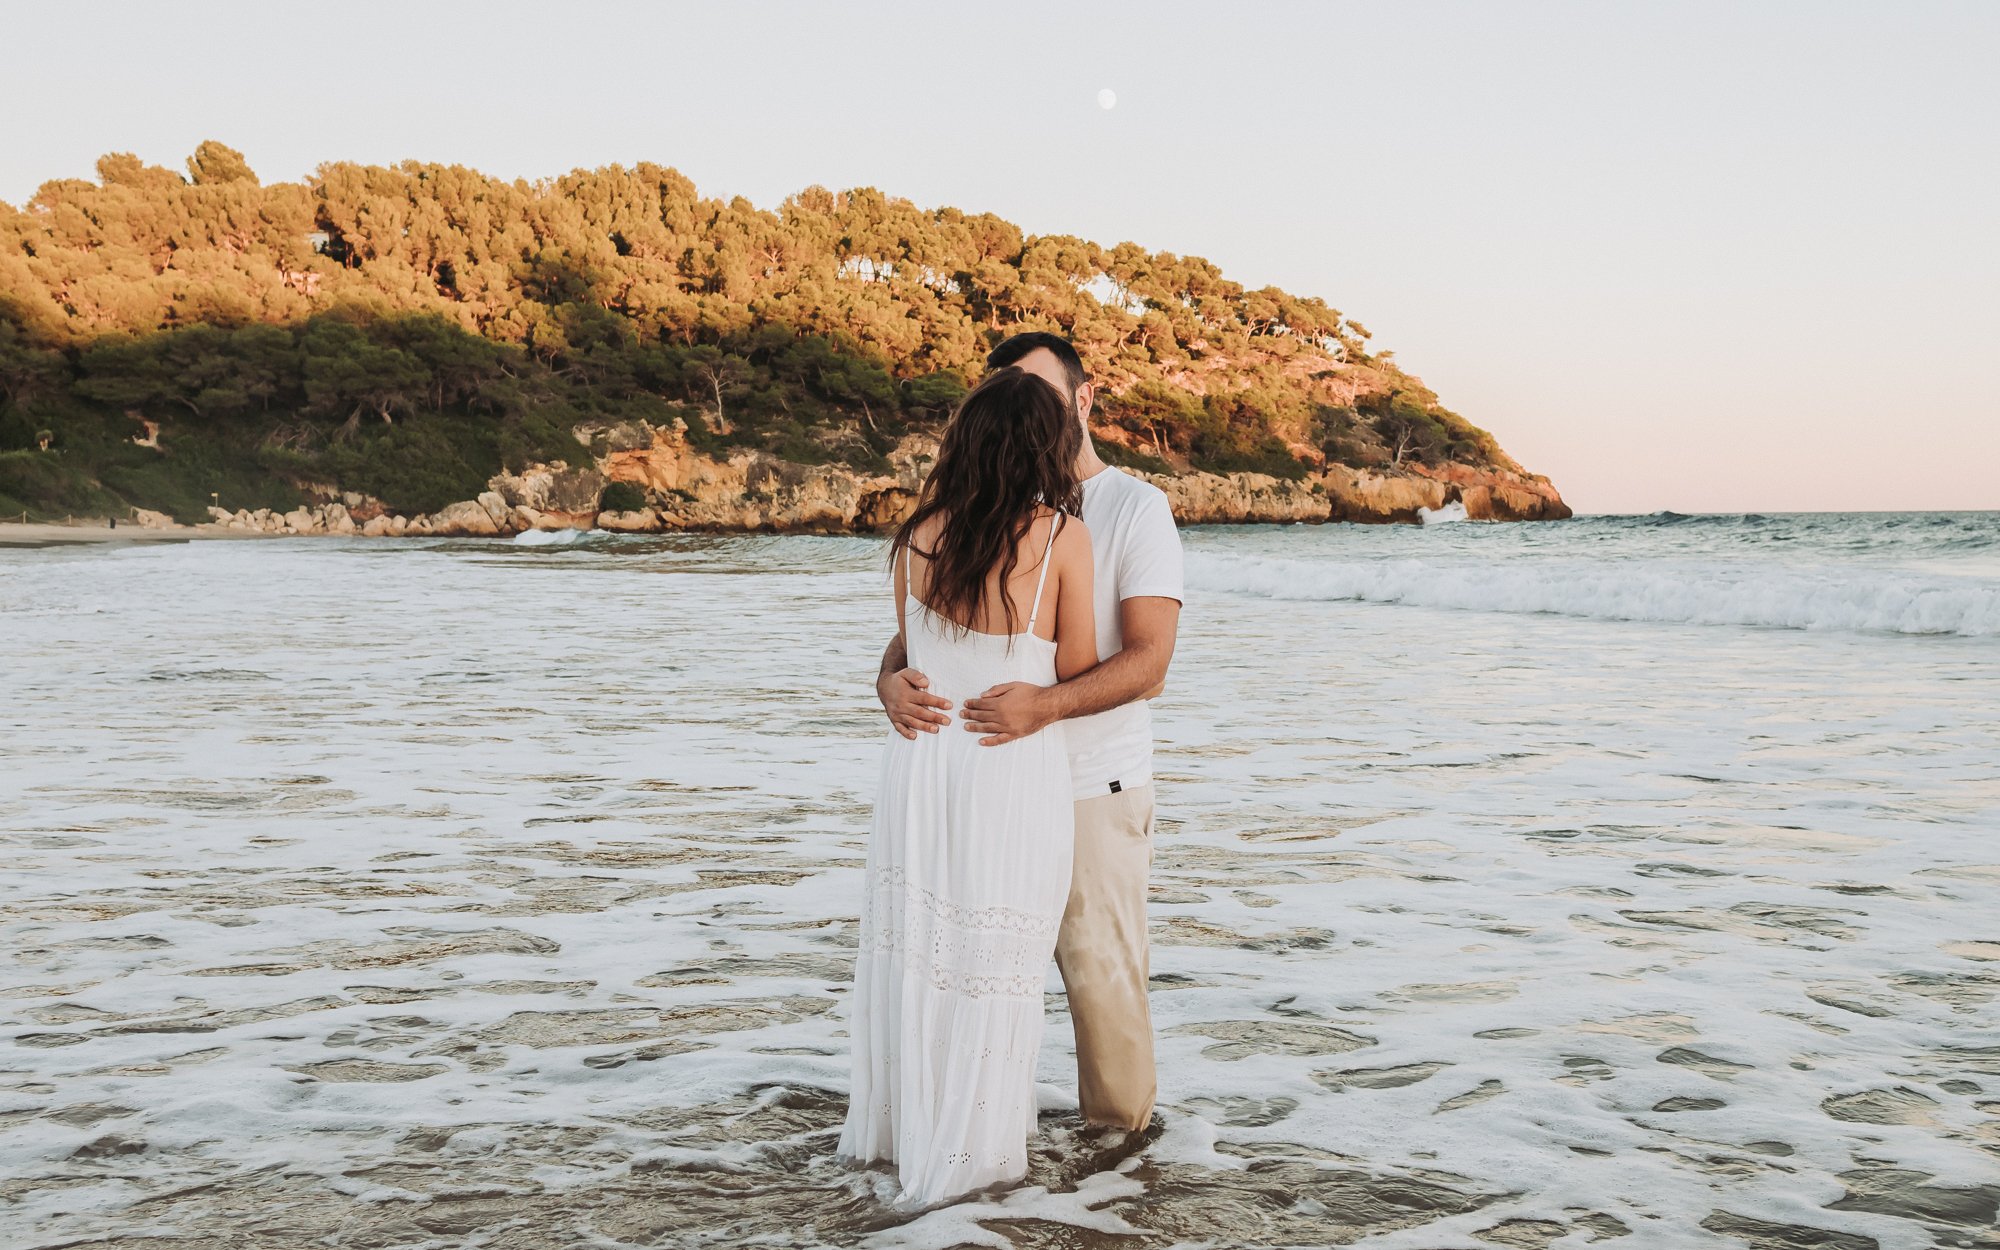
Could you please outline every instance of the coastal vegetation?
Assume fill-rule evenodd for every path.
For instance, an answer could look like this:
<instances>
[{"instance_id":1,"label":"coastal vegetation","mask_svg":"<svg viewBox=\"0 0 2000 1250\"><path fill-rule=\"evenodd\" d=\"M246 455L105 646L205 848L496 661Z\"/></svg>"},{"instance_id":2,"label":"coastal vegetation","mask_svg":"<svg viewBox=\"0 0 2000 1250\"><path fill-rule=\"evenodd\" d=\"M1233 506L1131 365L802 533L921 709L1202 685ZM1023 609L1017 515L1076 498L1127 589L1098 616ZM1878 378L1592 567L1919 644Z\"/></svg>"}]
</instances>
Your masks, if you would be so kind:
<instances>
[{"instance_id":1,"label":"coastal vegetation","mask_svg":"<svg viewBox=\"0 0 2000 1250\"><path fill-rule=\"evenodd\" d=\"M118 152L98 160L96 180L51 180L20 208L0 203L0 514L112 514L136 506L203 521L207 507L288 509L333 488L415 512L474 497L493 474L542 462L590 463L576 427L636 421L684 431L694 449L720 460L746 448L792 463L881 472L905 435L936 431L997 340L1026 328L1071 336L1100 386L1096 436L1107 460L1158 473L1260 473L1295 481L1336 464L1392 472L1453 464L1520 472L1497 444L1369 344L1368 331L1319 299L1233 283L1202 258L1030 233L993 215L918 206L873 190L804 189L772 210L701 195L681 173L654 164L582 170L542 181L502 180L455 165L325 163L304 181L264 184L235 150L207 141L175 172Z\"/></svg>"}]
</instances>

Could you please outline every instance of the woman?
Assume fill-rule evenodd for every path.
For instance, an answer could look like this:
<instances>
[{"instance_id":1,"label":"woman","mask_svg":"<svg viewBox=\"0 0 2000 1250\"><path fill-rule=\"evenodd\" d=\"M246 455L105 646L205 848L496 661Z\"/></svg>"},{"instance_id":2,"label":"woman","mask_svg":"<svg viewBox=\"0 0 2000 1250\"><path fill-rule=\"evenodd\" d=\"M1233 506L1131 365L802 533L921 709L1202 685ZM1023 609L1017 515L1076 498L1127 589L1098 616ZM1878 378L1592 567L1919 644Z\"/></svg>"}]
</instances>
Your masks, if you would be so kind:
<instances>
[{"instance_id":1,"label":"woman","mask_svg":"<svg viewBox=\"0 0 2000 1250\"><path fill-rule=\"evenodd\" d=\"M910 740L890 731L872 829L852 1013L853 1086L839 1151L852 1159L894 1161L901 1183L897 1206L920 1206L1023 1177L1037 1113L1033 1077L1043 1020L1043 987L1070 884L1074 803L1061 724L992 748L959 726ZM996 684L1015 681L1054 684L1096 664L1089 535L1075 515L1082 499L1075 471L1081 433L1061 395L1037 376L1009 367L982 380L953 415L918 504L890 545L897 616L910 660L955 707Z\"/></svg>"}]
</instances>

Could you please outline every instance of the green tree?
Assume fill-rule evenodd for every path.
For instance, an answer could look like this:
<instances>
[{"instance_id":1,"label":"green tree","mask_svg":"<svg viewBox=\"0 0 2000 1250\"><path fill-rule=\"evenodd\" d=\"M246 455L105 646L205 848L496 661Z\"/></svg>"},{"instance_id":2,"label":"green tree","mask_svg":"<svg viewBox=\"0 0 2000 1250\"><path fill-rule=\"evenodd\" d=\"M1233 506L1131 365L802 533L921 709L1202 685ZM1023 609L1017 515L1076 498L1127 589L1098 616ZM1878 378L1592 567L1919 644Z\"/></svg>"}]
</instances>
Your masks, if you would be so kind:
<instances>
[{"instance_id":1,"label":"green tree","mask_svg":"<svg viewBox=\"0 0 2000 1250\"><path fill-rule=\"evenodd\" d=\"M322 415L343 417L342 435L352 435L365 414L377 415L384 424L392 424L395 413L408 413L420 403L432 379L418 359L398 348L377 344L360 328L342 319L322 319L310 325L301 337L303 388L309 409Z\"/></svg>"}]
</instances>

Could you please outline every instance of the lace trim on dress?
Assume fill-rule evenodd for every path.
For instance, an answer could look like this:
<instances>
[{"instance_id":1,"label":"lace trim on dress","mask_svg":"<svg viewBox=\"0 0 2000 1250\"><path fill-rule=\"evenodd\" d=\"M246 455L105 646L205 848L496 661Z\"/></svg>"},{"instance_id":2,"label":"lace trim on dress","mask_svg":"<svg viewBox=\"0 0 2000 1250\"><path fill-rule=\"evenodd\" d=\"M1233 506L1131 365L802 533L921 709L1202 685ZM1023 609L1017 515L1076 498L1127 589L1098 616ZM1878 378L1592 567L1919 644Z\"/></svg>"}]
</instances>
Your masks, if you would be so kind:
<instances>
[{"instance_id":1,"label":"lace trim on dress","mask_svg":"<svg viewBox=\"0 0 2000 1250\"><path fill-rule=\"evenodd\" d=\"M981 932L1004 931L1030 936L1046 936L1056 933L1060 927L1060 917L1049 917L1021 909L1002 906L975 908L946 899L934 891L911 881L905 868L897 865L879 868L872 884L875 891L899 891L933 917L959 928Z\"/></svg>"},{"instance_id":2,"label":"lace trim on dress","mask_svg":"<svg viewBox=\"0 0 2000 1250\"><path fill-rule=\"evenodd\" d=\"M900 955L906 975L916 975L937 990L974 998L997 997L1040 1000L1045 986L1048 944L1060 926L1060 917L1047 917L1007 906L968 907L911 881L900 866L880 869L864 902L861 949L865 953Z\"/></svg>"}]
</instances>

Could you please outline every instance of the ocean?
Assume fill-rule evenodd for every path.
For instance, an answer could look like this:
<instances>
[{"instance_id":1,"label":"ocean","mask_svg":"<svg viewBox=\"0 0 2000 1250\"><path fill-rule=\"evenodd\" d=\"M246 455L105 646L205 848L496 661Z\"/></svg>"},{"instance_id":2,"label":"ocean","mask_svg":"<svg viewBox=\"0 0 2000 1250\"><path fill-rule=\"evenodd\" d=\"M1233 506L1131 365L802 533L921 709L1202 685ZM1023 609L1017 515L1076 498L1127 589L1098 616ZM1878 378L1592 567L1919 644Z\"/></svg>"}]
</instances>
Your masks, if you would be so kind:
<instances>
[{"instance_id":1,"label":"ocean","mask_svg":"<svg viewBox=\"0 0 2000 1250\"><path fill-rule=\"evenodd\" d=\"M2000 513L1601 517L1526 526L1451 522L1418 527L1264 526L1186 529L1188 596L1176 664L1155 710L1159 815L1150 906L1161 1106L1157 1131L1125 1144L1080 1132L1060 982L1051 975L1042 1066L1043 1131L1028 1185L908 1218L882 1208L893 1182L831 1158L847 1080L845 1013L870 804L885 734L871 680L894 619L874 538L532 535L513 541L296 538L0 551L0 1246L149 1245L226 1233L242 1246L1286 1246L1918 1247L1995 1245L2000 1137Z\"/></svg>"}]
</instances>

